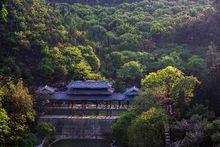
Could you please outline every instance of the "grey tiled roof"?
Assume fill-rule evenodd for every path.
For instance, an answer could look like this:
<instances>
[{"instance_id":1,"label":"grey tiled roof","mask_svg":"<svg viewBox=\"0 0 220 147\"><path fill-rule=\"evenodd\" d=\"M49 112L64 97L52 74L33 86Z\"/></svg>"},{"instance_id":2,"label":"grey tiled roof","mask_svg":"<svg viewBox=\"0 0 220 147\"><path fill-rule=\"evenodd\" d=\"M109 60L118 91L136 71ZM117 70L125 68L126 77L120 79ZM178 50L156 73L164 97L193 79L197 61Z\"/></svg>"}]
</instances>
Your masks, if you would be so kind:
<instances>
[{"instance_id":1,"label":"grey tiled roof","mask_svg":"<svg viewBox=\"0 0 220 147\"><path fill-rule=\"evenodd\" d=\"M109 82L107 81L96 82L94 81L73 81L69 83L67 87L68 89L72 88L70 89L75 89L73 88L78 89L106 89L111 88L111 86Z\"/></svg>"},{"instance_id":2,"label":"grey tiled roof","mask_svg":"<svg viewBox=\"0 0 220 147\"><path fill-rule=\"evenodd\" d=\"M55 92L56 90L57 89L46 85L45 86L39 87L36 91L37 94L51 94Z\"/></svg>"},{"instance_id":3,"label":"grey tiled roof","mask_svg":"<svg viewBox=\"0 0 220 147\"><path fill-rule=\"evenodd\" d=\"M69 82L71 83L67 86L69 90L65 91L55 92L55 89L52 88L47 86L39 90L45 90L50 92L50 95L48 95L41 98L44 98L53 100L68 101L94 101L98 100L103 101L122 100L131 100L136 96L138 95L139 89L135 87L128 89L123 93L114 93L114 90L109 83L110 82L105 81L101 82L89 81L78 81L74 82Z\"/></svg>"},{"instance_id":4,"label":"grey tiled roof","mask_svg":"<svg viewBox=\"0 0 220 147\"><path fill-rule=\"evenodd\" d=\"M113 92L113 90L109 89L105 90L107 89L101 90L103 89L98 90L94 89L81 89L83 90L79 89L75 89L71 90L70 89L66 91L67 94L74 95L111 95Z\"/></svg>"},{"instance_id":5,"label":"grey tiled roof","mask_svg":"<svg viewBox=\"0 0 220 147\"><path fill-rule=\"evenodd\" d=\"M134 86L134 87L127 89L125 93L124 94L129 96L133 96L131 95L135 96L138 95L139 91L139 89L138 88Z\"/></svg>"}]
</instances>

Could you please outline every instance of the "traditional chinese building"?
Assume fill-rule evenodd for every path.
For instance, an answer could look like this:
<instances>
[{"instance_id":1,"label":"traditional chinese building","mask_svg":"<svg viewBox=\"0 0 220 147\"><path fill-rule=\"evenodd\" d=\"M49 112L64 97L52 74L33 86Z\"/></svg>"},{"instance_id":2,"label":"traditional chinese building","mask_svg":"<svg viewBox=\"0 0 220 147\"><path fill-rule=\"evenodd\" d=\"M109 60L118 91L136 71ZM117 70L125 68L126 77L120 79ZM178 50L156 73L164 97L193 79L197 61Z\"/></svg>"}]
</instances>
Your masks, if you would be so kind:
<instances>
[{"instance_id":1,"label":"traditional chinese building","mask_svg":"<svg viewBox=\"0 0 220 147\"><path fill-rule=\"evenodd\" d=\"M116 93L114 89L108 81L97 82L93 81L72 81L67 86L67 90L63 91L56 91L56 89L48 86L40 87L36 92L41 102L39 105L39 110L41 114L46 115L98 115L102 114L112 116L112 113L116 113L122 111L126 111L129 107L130 102L134 99L134 97L138 95L139 89L135 87L128 89L123 93Z\"/></svg>"}]
</instances>

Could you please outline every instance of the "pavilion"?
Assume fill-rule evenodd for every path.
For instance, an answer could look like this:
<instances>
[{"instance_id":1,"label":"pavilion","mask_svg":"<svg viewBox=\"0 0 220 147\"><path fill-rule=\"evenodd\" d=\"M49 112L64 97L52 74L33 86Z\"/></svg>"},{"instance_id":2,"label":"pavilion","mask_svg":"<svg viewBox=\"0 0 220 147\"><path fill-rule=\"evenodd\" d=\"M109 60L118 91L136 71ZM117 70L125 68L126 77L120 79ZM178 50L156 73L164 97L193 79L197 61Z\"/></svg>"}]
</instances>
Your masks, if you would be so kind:
<instances>
[{"instance_id":1,"label":"pavilion","mask_svg":"<svg viewBox=\"0 0 220 147\"><path fill-rule=\"evenodd\" d=\"M126 111L129 107L130 102L134 99L134 97L138 95L139 89L135 87L128 89L123 93L116 93L114 89L108 81L103 81L99 82L95 81L72 81L67 85L67 89L64 91L56 91L56 89L48 86L40 87L36 92L36 93L41 101L40 105L40 111L46 114L53 115L88 115L93 114L98 115L101 113L105 112L105 115L112 116L112 111Z\"/></svg>"}]
</instances>

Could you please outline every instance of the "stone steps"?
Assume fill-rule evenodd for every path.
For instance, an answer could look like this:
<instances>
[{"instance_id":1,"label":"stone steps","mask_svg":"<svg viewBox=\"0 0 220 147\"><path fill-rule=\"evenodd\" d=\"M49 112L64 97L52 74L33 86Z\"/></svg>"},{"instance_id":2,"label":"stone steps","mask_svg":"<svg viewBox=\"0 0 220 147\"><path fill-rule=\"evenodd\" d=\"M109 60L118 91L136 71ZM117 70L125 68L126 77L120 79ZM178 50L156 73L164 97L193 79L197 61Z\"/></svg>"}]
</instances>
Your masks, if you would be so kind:
<instances>
[{"instance_id":1,"label":"stone steps","mask_svg":"<svg viewBox=\"0 0 220 147\"><path fill-rule=\"evenodd\" d=\"M171 140L170 133L170 129L169 124L165 124L164 127L165 133L164 131L165 141L165 147L170 147L171 145Z\"/></svg>"}]
</instances>

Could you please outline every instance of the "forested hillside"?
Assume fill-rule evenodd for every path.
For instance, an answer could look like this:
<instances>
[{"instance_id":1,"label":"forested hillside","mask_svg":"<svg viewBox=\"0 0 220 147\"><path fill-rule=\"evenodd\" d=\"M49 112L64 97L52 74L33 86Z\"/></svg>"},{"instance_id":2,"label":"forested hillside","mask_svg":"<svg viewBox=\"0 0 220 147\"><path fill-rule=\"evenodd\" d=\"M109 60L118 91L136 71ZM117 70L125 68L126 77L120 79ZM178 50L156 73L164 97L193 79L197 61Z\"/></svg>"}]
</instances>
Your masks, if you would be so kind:
<instances>
[{"instance_id":1,"label":"forested hillside","mask_svg":"<svg viewBox=\"0 0 220 147\"><path fill-rule=\"evenodd\" d=\"M35 99L27 90L32 86L55 83L68 80L87 80L91 79L100 80L104 78L99 74L100 62L94 52L91 41L86 38L86 34L82 32L74 26L70 24L65 24L59 11L48 5L46 1L38 0L6 0L0 2L1 7L0 32L0 146L35 146L36 142L36 125L35 121L36 113L33 108L33 106Z\"/></svg>"},{"instance_id":2,"label":"forested hillside","mask_svg":"<svg viewBox=\"0 0 220 147\"><path fill-rule=\"evenodd\" d=\"M33 108L34 97L27 91L34 87L45 84L51 85L72 80L108 80L113 84L117 91L122 91L132 86L136 86L141 89L141 95L134 106L137 111L129 111L112 129L116 128L116 136L123 137L120 144L133 146L135 142L141 142L140 136L131 136L141 130L136 130L141 122L154 120L154 116L164 120L162 112L153 108L148 112L149 108L139 109L144 104L157 107L157 100L151 99L154 104L144 101L149 95L155 98L167 97L174 99L176 112L182 114L175 123L176 130L185 117L191 124L197 125L191 114L198 111L207 112L205 116L207 128L206 132L209 136L203 146L219 143L219 133L215 127L218 125L219 121L214 121L220 114L220 45L220 2L216 0L127 0L114 1L104 0L76 3L60 0L58 4L50 3L57 1L37 0L0 0L0 7L0 131L0 145L33 145L35 140L33 133L37 132L34 122L36 115ZM173 138L179 140L188 137L186 133L200 132L192 127L190 131L185 128L185 132ZM213 111L216 117L208 118L209 110ZM153 129L147 122L143 129ZM177 98L185 98L182 103ZM157 125L161 130L161 120ZM207 140L215 142L209 144ZM180 103L184 105L183 111ZM132 122L133 118L139 118ZM196 105L197 103L207 106ZM190 110L190 106L195 106ZM188 112L186 117L186 109Z\"/></svg>"},{"instance_id":3,"label":"forested hillside","mask_svg":"<svg viewBox=\"0 0 220 147\"><path fill-rule=\"evenodd\" d=\"M209 67L214 61L207 61L207 57L210 55L209 51L218 50L219 40L219 16L212 1L205 0L195 1L185 1L181 0L177 1L169 1L165 0L155 1L142 0L144 1L129 4L125 3L115 7L111 7L91 6L78 4L72 5L64 4L58 6L65 22L72 20L75 26L88 34L89 39L95 42L95 51L101 61L101 72L109 79L115 82L119 89L123 90L126 86L132 86L135 82L137 87L138 86L143 75L170 65L177 67L187 73L192 74L201 78L207 74L207 63Z\"/></svg>"},{"instance_id":4,"label":"forested hillside","mask_svg":"<svg viewBox=\"0 0 220 147\"><path fill-rule=\"evenodd\" d=\"M90 41L86 38L84 33L80 31L74 26L70 24L66 24L63 20L58 10L56 10L46 4L46 2L38 0L29 0L31 1L20 0L16 1L10 0L11 1L0 2L3 3L0 28L1 32L0 36L1 40L0 45L0 67L1 65L0 73L4 75L9 75L15 78L22 78L27 82L33 84L50 82L61 81L66 79L98 79L102 76L93 72L98 70L100 65L99 60L95 54L93 48L89 45Z\"/></svg>"},{"instance_id":5,"label":"forested hillside","mask_svg":"<svg viewBox=\"0 0 220 147\"><path fill-rule=\"evenodd\" d=\"M98 72L117 85L120 90L133 85L139 86L140 80L145 74L165 67L169 65L177 67L187 73L203 78L207 74L208 68L218 59L218 54L216 53L213 60L207 58L213 54L211 52L218 52L219 40L218 36L219 30L219 15L212 1L207 0L193 1L169 1L165 0L155 1L144 1L132 3L124 3L118 6L112 7L93 6L77 4L72 5L66 4L61 4L55 8L46 3L35 0L28 2L20 0L18 1L5 1L2 8L1 31L1 63L2 67L0 72L5 75L10 74L17 78L23 77L27 83L39 81L44 82L52 82L73 79L103 79ZM128 72L131 70L135 70L135 72Z\"/></svg>"},{"instance_id":6,"label":"forested hillside","mask_svg":"<svg viewBox=\"0 0 220 147\"><path fill-rule=\"evenodd\" d=\"M50 0L48 1L54 4L65 3L72 4L77 3L89 5L94 5L109 6L115 6L125 2L130 3L140 1L142 0Z\"/></svg>"}]
</instances>

